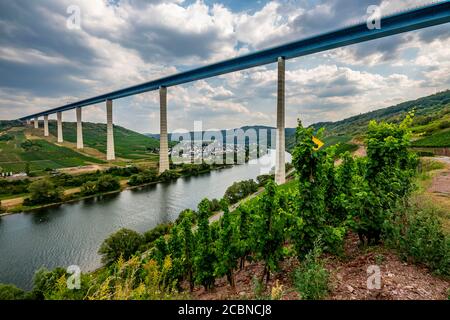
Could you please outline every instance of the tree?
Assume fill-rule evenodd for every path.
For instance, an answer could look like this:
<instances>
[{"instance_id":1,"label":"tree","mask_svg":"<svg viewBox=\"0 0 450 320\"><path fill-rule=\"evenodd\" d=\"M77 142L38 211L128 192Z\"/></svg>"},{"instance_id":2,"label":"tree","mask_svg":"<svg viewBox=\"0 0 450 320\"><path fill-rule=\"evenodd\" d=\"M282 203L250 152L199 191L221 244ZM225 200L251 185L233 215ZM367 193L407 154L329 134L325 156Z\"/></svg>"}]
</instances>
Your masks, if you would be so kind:
<instances>
[{"instance_id":1,"label":"tree","mask_svg":"<svg viewBox=\"0 0 450 320\"><path fill-rule=\"evenodd\" d=\"M194 266L195 242L195 238L192 232L192 222L191 215L186 215L183 219L181 223L181 228L183 247L183 267L187 275L190 286L190 291L192 292L194 288L194 281L193 270Z\"/></svg>"},{"instance_id":2,"label":"tree","mask_svg":"<svg viewBox=\"0 0 450 320\"><path fill-rule=\"evenodd\" d=\"M10 285L0 284L0 301L3 300L21 300L25 299L26 295L24 291L20 289L13 285Z\"/></svg>"},{"instance_id":3,"label":"tree","mask_svg":"<svg viewBox=\"0 0 450 320\"><path fill-rule=\"evenodd\" d=\"M111 175L102 175L98 180L96 184L97 185L96 190L97 188L97 192L105 192L114 191L120 189L120 183L118 178L114 177Z\"/></svg>"},{"instance_id":4,"label":"tree","mask_svg":"<svg viewBox=\"0 0 450 320\"><path fill-rule=\"evenodd\" d=\"M270 273L278 269L278 265L283 255L283 246L285 239L285 232L284 228L285 224L285 219L278 205L277 192L276 186L273 181L269 181L266 186L266 190L258 202L253 223L252 236L252 240L257 258L264 261L265 266L261 278L261 282L265 278L267 283L270 279Z\"/></svg>"},{"instance_id":5,"label":"tree","mask_svg":"<svg viewBox=\"0 0 450 320\"><path fill-rule=\"evenodd\" d=\"M219 233L219 238L217 242L218 262L216 266L216 275L220 277L226 275L229 282L232 287L236 286L235 285L233 274L234 268L235 270L237 266L238 252L239 254L235 226L230 219L229 208L229 204L227 200L222 200L221 204L223 212L223 215L220 221L221 225Z\"/></svg>"},{"instance_id":6,"label":"tree","mask_svg":"<svg viewBox=\"0 0 450 320\"><path fill-rule=\"evenodd\" d=\"M138 251L139 247L144 243L144 239L142 235L132 230L126 229L121 229L104 240L98 252L102 257L102 262L108 265L118 260L122 256L126 260L127 260Z\"/></svg>"},{"instance_id":7,"label":"tree","mask_svg":"<svg viewBox=\"0 0 450 320\"><path fill-rule=\"evenodd\" d=\"M29 199L26 198L25 205L30 204L30 205L39 204L45 204L60 201L62 197L62 190L56 187L52 182L47 179L40 179L31 183L28 188L30 195Z\"/></svg>"},{"instance_id":8,"label":"tree","mask_svg":"<svg viewBox=\"0 0 450 320\"><path fill-rule=\"evenodd\" d=\"M196 254L194 262L194 268L197 281L205 287L205 291L211 289L214 285L214 266L216 259L213 249L213 242L211 239L211 235L209 223L210 210L209 201L208 199L203 199L198 206L198 218L197 243Z\"/></svg>"},{"instance_id":9,"label":"tree","mask_svg":"<svg viewBox=\"0 0 450 320\"><path fill-rule=\"evenodd\" d=\"M92 181L88 181L82 185L80 191L82 195L87 195L85 196L93 195L97 193L97 186L95 182Z\"/></svg>"}]
</instances>

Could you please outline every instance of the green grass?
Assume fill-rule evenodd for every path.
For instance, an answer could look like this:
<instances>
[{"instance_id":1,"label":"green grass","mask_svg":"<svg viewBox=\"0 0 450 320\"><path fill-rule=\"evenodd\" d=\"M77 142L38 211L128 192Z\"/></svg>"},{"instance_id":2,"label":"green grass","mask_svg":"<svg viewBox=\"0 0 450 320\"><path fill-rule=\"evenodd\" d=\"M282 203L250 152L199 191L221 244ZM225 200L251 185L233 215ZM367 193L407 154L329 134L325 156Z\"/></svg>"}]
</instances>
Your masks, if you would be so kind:
<instances>
[{"instance_id":1,"label":"green grass","mask_svg":"<svg viewBox=\"0 0 450 320\"><path fill-rule=\"evenodd\" d=\"M413 142L412 146L417 147L450 147L450 130L446 130L446 131L439 132L427 137L417 140Z\"/></svg>"},{"instance_id":2,"label":"green grass","mask_svg":"<svg viewBox=\"0 0 450 320\"><path fill-rule=\"evenodd\" d=\"M121 158L130 159L155 159L155 154L151 152L159 147L159 141L157 140L124 128L119 126L114 126L114 139L116 156ZM103 153L106 153L106 124L83 122L83 138L85 146L96 149ZM64 140L69 142L76 143L76 123L64 122L63 125L63 132ZM49 130L51 134L56 136L56 121L49 121Z\"/></svg>"},{"instance_id":3,"label":"green grass","mask_svg":"<svg viewBox=\"0 0 450 320\"><path fill-rule=\"evenodd\" d=\"M0 166L4 171L21 172L25 171L26 163L29 163L31 172L39 172L48 169L55 169L67 167L72 167L86 165L92 163L103 163L103 161L90 157L84 155L65 147L58 146L44 140L33 140L32 145L25 147L21 144L26 141L26 139L22 128L17 128L8 132L14 139L7 141L0 141Z\"/></svg>"}]
</instances>

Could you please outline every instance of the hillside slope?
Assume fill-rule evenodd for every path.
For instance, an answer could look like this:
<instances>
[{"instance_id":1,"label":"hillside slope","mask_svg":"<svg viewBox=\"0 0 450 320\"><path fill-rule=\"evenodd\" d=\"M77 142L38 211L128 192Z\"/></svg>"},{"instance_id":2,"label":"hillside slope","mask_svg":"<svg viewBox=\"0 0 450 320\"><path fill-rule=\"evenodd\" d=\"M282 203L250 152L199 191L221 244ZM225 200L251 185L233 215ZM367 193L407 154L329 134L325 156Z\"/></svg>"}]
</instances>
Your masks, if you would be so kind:
<instances>
[{"instance_id":1,"label":"hillside slope","mask_svg":"<svg viewBox=\"0 0 450 320\"><path fill-rule=\"evenodd\" d=\"M447 131L450 126L450 89L433 95L406 102L393 106L358 115L342 120L334 122L324 122L316 123L312 125L315 129L325 128L325 135L324 139L327 145L332 145L338 142L345 145L344 149L354 149L352 140L356 138L360 140L366 129L368 124L371 120L392 122L396 123L404 119L406 113L415 110L415 116L412 130L414 134L413 146L432 147L450 147L450 132ZM295 145L295 132L286 130L286 142L288 151Z\"/></svg>"},{"instance_id":2,"label":"hillside slope","mask_svg":"<svg viewBox=\"0 0 450 320\"><path fill-rule=\"evenodd\" d=\"M30 139L24 127L14 127L0 132L0 166L4 172L25 172L28 166L30 172L38 173L50 169L55 169L80 166L95 163L104 163L101 160L81 154L71 149L51 143L43 139L36 138Z\"/></svg>"},{"instance_id":3,"label":"hillside slope","mask_svg":"<svg viewBox=\"0 0 450 320\"><path fill-rule=\"evenodd\" d=\"M119 126L114 126L114 140L116 156L120 158L129 159L155 159L155 153L159 147L159 141L155 139ZM83 122L83 138L85 146L96 149L105 155L106 151L106 124ZM64 140L69 142L76 143L76 123L68 122L64 122L63 127L63 132ZM57 132L56 121L49 121L49 128L50 134L56 136Z\"/></svg>"}]
</instances>

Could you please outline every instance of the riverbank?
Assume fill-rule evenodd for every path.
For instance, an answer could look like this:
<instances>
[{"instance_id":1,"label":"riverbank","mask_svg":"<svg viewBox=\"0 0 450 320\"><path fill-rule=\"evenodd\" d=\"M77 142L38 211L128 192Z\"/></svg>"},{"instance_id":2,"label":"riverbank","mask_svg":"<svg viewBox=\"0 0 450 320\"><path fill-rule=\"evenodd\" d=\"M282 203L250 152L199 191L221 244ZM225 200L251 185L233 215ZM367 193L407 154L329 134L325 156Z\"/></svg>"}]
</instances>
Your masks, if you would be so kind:
<instances>
[{"instance_id":1,"label":"riverbank","mask_svg":"<svg viewBox=\"0 0 450 320\"><path fill-rule=\"evenodd\" d=\"M197 206L204 198L219 199L223 197L228 187L237 182L256 178L269 173L275 163L275 151L259 160L244 164L231 166L225 170L214 170L207 174L185 177L166 183L157 183L136 187L128 187L121 192L116 192L101 196L78 200L25 213L8 215L0 218L0 257L0 283L10 283L29 291L33 285L34 272L44 266L48 271L60 266L64 268L70 265L78 265L84 274L102 266L101 259L98 250L105 239L122 228L134 230L142 234L162 224L176 221L182 211L186 209L197 210ZM289 162L290 155L286 152L286 158Z\"/></svg>"},{"instance_id":2,"label":"riverbank","mask_svg":"<svg viewBox=\"0 0 450 320\"><path fill-rule=\"evenodd\" d=\"M56 207L60 205L107 195L116 194L128 190L132 190L165 182L167 181L160 180L131 186L127 184L131 179L122 179L120 182L120 189L107 192L98 193L90 195L80 195L81 187L72 188L64 190L64 195L65 199L62 201L46 204L31 206L23 206L23 203L26 197L24 196L0 201L1 207L7 211L0 214L0 217L16 214L24 212L28 212L39 209ZM207 170L203 170L196 173L196 176L209 173L213 171L225 169L233 167L235 165L222 165L218 166L215 166ZM180 175L175 179L193 176L192 174L184 174L177 172Z\"/></svg>"}]
</instances>

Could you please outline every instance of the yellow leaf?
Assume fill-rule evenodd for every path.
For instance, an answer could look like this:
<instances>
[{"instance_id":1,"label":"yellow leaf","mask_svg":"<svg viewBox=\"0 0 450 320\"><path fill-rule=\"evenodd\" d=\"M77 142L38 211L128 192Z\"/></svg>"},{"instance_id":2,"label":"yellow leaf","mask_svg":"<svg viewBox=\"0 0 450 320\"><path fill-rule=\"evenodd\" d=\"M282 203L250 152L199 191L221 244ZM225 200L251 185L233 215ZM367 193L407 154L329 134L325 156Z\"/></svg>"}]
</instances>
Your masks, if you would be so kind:
<instances>
[{"instance_id":1,"label":"yellow leaf","mask_svg":"<svg viewBox=\"0 0 450 320\"><path fill-rule=\"evenodd\" d=\"M317 150L321 148L324 144L323 142L315 137L312 138L313 142L319 147L314 148L314 150Z\"/></svg>"}]
</instances>

